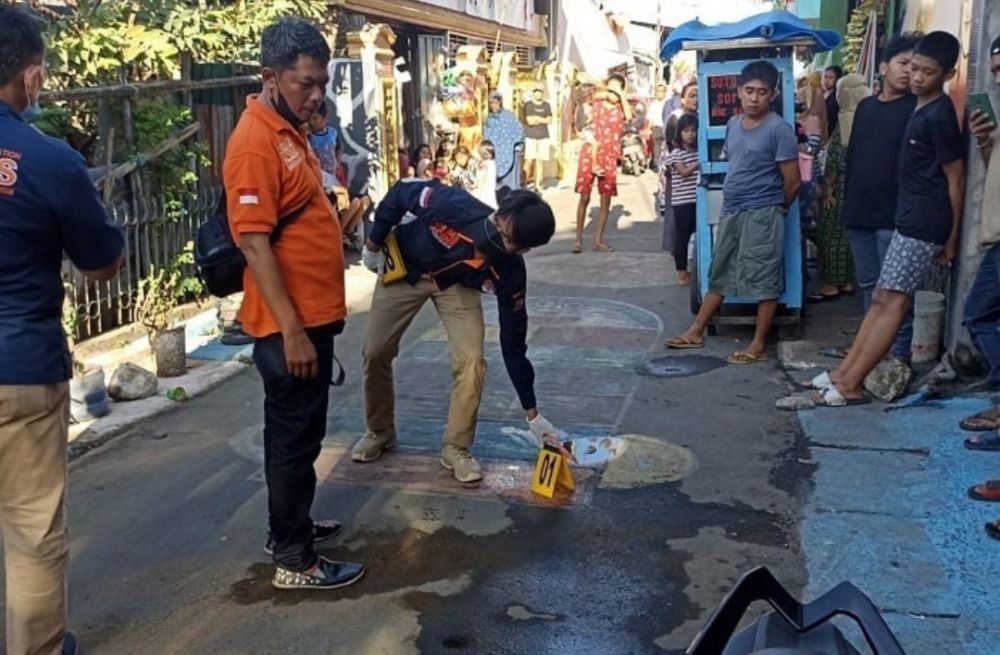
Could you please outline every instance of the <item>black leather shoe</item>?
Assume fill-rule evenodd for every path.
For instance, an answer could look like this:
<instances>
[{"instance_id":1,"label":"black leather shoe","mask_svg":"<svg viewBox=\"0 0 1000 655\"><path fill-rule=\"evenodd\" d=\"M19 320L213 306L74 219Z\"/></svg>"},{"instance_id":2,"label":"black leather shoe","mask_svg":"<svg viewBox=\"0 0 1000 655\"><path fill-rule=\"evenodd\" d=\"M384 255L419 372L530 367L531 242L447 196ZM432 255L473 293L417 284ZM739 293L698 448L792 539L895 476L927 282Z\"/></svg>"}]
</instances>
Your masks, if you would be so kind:
<instances>
[{"instance_id":1,"label":"black leather shoe","mask_svg":"<svg viewBox=\"0 0 1000 655\"><path fill-rule=\"evenodd\" d=\"M78 648L77 641L74 634L70 632L67 632L64 637L63 647L62 645L61 655L78 655Z\"/></svg>"},{"instance_id":2,"label":"black leather shoe","mask_svg":"<svg viewBox=\"0 0 1000 655\"><path fill-rule=\"evenodd\" d=\"M347 586L359 581L366 571L362 565L355 563L333 561L320 556L312 572L295 572L278 566L272 583L275 588L284 590L305 589L333 589Z\"/></svg>"}]
</instances>

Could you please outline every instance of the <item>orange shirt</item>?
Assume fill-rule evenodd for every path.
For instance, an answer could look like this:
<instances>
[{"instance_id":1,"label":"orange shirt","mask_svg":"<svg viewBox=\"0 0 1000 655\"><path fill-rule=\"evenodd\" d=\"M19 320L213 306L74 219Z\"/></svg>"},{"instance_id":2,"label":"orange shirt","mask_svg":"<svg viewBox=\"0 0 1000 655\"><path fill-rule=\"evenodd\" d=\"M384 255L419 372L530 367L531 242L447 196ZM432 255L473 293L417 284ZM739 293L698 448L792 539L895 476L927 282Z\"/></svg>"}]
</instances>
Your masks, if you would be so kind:
<instances>
[{"instance_id":1,"label":"orange shirt","mask_svg":"<svg viewBox=\"0 0 1000 655\"><path fill-rule=\"evenodd\" d=\"M305 211L284 231L273 249L287 293L304 327L317 327L343 319L346 315L342 235L335 211L322 189L320 164L308 145L305 129L298 130L251 95L247 100L247 107L227 144L223 173L230 229L238 245L242 234L270 234L279 218L292 213L308 202ZM258 338L277 333L280 329L262 297L248 268L244 275L244 299L238 316L247 334Z\"/></svg>"}]
</instances>

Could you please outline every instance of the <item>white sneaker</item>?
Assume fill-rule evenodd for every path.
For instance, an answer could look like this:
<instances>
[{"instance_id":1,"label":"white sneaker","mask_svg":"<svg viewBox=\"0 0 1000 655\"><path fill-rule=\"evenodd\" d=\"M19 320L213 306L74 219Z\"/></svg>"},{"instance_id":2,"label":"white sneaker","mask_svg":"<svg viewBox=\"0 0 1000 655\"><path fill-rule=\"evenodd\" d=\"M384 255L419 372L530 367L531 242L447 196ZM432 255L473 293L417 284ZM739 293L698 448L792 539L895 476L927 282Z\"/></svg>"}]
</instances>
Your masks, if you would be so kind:
<instances>
[{"instance_id":1,"label":"white sneaker","mask_svg":"<svg viewBox=\"0 0 1000 655\"><path fill-rule=\"evenodd\" d=\"M483 478L481 466L471 455L468 449L458 447L450 444L443 445L440 463L446 469L453 471L454 476L459 482L467 483L479 481Z\"/></svg>"}]
</instances>

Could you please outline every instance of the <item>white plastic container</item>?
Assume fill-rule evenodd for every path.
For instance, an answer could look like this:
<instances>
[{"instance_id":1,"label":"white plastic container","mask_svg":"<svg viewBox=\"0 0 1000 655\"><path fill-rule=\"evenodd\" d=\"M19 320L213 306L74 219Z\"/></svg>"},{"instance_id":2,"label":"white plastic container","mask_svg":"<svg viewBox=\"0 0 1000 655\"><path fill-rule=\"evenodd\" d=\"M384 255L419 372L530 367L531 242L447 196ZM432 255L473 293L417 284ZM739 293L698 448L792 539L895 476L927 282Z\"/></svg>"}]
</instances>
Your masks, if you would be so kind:
<instances>
[{"instance_id":1,"label":"white plastic container","mask_svg":"<svg viewBox=\"0 0 1000 655\"><path fill-rule=\"evenodd\" d=\"M914 312L913 337L911 348L912 356L912 362L916 364L936 361L938 357L943 331L945 312L945 296L941 293L930 291L917 291L914 298Z\"/></svg>"}]
</instances>

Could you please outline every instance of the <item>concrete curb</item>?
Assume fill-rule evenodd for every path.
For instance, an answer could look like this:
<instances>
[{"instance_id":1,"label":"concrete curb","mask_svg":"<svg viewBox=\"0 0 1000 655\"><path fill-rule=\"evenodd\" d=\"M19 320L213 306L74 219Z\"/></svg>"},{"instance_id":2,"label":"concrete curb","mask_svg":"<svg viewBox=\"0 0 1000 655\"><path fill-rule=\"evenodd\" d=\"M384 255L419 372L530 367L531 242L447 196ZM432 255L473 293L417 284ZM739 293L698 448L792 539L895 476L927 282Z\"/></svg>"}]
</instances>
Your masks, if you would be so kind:
<instances>
[{"instance_id":1,"label":"concrete curb","mask_svg":"<svg viewBox=\"0 0 1000 655\"><path fill-rule=\"evenodd\" d=\"M199 362L191 372L183 376L169 380L171 389L179 387L183 388L187 398L182 401L173 401L166 397L164 390L149 398L135 401L114 403L112 412L86 426L80 434L71 440L68 446L68 459L72 461L120 436L129 431L140 422L182 407L190 399L204 394L250 368L248 364L236 360L220 362Z\"/></svg>"}]
</instances>

